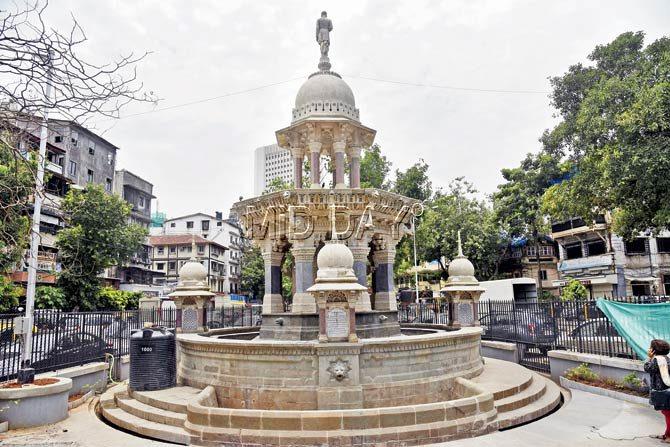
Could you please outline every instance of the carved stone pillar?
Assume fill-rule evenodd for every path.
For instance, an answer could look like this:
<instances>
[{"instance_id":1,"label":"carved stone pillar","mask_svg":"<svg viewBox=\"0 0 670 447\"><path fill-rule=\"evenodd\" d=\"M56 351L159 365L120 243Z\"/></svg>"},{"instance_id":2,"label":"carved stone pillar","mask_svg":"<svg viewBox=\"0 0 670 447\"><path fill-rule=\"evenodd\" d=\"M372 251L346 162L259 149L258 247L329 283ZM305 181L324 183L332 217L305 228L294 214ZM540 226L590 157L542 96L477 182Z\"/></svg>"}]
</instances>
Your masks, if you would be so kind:
<instances>
[{"instance_id":1,"label":"carved stone pillar","mask_svg":"<svg viewBox=\"0 0 670 447\"><path fill-rule=\"evenodd\" d=\"M282 291L282 280L281 265L284 253L279 251L267 250L262 253L265 271L265 292L263 300L263 313L279 313L284 312L283 302L281 293Z\"/></svg>"},{"instance_id":2,"label":"carved stone pillar","mask_svg":"<svg viewBox=\"0 0 670 447\"><path fill-rule=\"evenodd\" d=\"M363 243L359 245L352 244L349 248L352 252L354 258L353 269L357 278L357 282L361 285L367 287L367 262L370 249L366 244ZM356 311L370 311L371 307L370 296L367 290L361 292L356 307Z\"/></svg>"},{"instance_id":3,"label":"carved stone pillar","mask_svg":"<svg viewBox=\"0 0 670 447\"><path fill-rule=\"evenodd\" d=\"M396 248L389 243L383 243L373 253L373 259L375 266L375 310L397 310L397 303L394 290L394 273L393 271Z\"/></svg>"},{"instance_id":4,"label":"carved stone pillar","mask_svg":"<svg viewBox=\"0 0 670 447\"><path fill-rule=\"evenodd\" d=\"M310 158L310 164L311 184L311 188L320 188L320 154L322 143L318 142L309 142Z\"/></svg>"},{"instance_id":5,"label":"carved stone pillar","mask_svg":"<svg viewBox=\"0 0 670 447\"><path fill-rule=\"evenodd\" d=\"M338 142L333 142L333 149L335 157L335 179L335 188L345 188L346 186L344 183L344 157L346 142L342 141Z\"/></svg>"},{"instance_id":6,"label":"carved stone pillar","mask_svg":"<svg viewBox=\"0 0 670 447\"><path fill-rule=\"evenodd\" d=\"M302 150L297 149L293 151L294 169L294 185L296 189L302 189L303 185L302 186L303 168L303 155Z\"/></svg>"},{"instance_id":7,"label":"carved stone pillar","mask_svg":"<svg viewBox=\"0 0 670 447\"><path fill-rule=\"evenodd\" d=\"M295 292L293 296L292 313L316 313L316 303L312 294L308 293L306 290L314 284L313 268L315 249L313 245L305 241L302 245L293 247L290 252L293 254L295 265Z\"/></svg>"},{"instance_id":8,"label":"carved stone pillar","mask_svg":"<svg viewBox=\"0 0 670 447\"><path fill-rule=\"evenodd\" d=\"M355 147L351 149L349 156L350 158L350 188L360 188L360 163L361 147Z\"/></svg>"},{"instance_id":9,"label":"carved stone pillar","mask_svg":"<svg viewBox=\"0 0 670 447\"><path fill-rule=\"evenodd\" d=\"M460 301L460 293L447 293L448 311L448 326L452 328L461 328L460 317L460 311L459 307Z\"/></svg>"}]
</instances>

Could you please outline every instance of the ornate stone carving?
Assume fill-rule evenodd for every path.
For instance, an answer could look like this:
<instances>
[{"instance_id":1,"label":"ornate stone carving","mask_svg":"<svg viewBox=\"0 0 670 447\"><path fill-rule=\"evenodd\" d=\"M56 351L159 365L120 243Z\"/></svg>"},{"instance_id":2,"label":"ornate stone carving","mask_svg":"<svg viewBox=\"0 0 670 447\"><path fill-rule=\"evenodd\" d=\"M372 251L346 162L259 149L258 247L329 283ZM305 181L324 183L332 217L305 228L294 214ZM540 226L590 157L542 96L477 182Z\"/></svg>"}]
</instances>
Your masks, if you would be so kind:
<instances>
[{"instance_id":1,"label":"ornate stone carving","mask_svg":"<svg viewBox=\"0 0 670 447\"><path fill-rule=\"evenodd\" d=\"M336 380L340 382L349 377L349 372L351 371L351 367L348 361L338 358L338 359L331 361L327 370L330 374L332 379Z\"/></svg>"}]
</instances>

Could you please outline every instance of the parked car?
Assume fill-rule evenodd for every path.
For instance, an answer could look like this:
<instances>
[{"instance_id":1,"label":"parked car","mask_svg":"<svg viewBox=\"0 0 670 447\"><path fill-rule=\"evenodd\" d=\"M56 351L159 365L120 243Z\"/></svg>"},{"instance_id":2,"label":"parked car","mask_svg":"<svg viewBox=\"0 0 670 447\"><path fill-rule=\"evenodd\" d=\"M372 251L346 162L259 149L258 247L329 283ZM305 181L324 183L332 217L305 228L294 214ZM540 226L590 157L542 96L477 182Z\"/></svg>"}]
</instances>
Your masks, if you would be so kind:
<instances>
[{"instance_id":1,"label":"parked car","mask_svg":"<svg viewBox=\"0 0 670 447\"><path fill-rule=\"evenodd\" d=\"M562 342L566 349L613 357L635 358L635 354L624 339L617 331L615 327L605 318L600 318L587 321L576 327Z\"/></svg>"},{"instance_id":2,"label":"parked car","mask_svg":"<svg viewBox=\"0 0 670 447\"><path fill-rule=\"evenodd\" d=\"M44 354L43 358L36 361L32 362L31 366L37 370L44 370L56 365L76 364L103 359L106 353L113 353L112 344L93 334L87 333L73 333L60 338L54 347Z\"/></svg>"},{"instance_id":3,"label":"parked car","mask_svg":"<svg viewBox=\"0 0 670 447\"><path fill-rule=\"evenodd\" d=\"M89 330L89 328L104 327L111 325L114 320L114 314L110 313L93 313L89 314L83 313L71 314L63 316L58 322L58 325L61 330Z\"/></svg>"},{"instance_id":4,"label":"parked car","mask_svg":"<svg viewBox=\"0 0 670 447\"><path fill-rule=\"evenodd\" d=\"M549 350L554 348L558 337L558 331L555 318L541 312L533 312L512 311L505 313L498 313L482 316L479 321L484 331L484 338L503 340L513 342L519 342L534 345L544 354Z\"/></svg>"}]
</instances>

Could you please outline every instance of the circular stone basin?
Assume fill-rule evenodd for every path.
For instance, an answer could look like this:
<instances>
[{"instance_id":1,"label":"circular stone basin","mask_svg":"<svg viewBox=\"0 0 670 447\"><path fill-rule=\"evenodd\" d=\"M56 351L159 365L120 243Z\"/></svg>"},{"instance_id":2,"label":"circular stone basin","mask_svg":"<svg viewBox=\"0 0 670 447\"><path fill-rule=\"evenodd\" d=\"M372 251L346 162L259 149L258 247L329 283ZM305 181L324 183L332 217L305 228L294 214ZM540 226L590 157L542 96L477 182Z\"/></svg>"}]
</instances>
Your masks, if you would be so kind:
<instances>
[{"instance_id":1,"label":"circular stone basin","mask_svg":"<svg viewBox=\"0 0 670 447\"><path fill-rule=\"evenodd\" d=\"M180 350L178 377L180 383L202 389L211 384L219 407L234 409L267 410L335 410L391 407L423 404L447 401L459 397L457 379L474 377L482 371L482 364L479 347L481 328L468 327L455 331L442 330L439 325L422 328L414 327L404 329L405 334L391 337L362 339L356 343L320 343L316 341L289 341L256 339L257 328L241 328L210 331L209 336L194 334L181 334L177 336Z\"/></svg>"},{"instance_id":2,"label":"circular stone basin","mask_svg":"<svg viewBox=\"0 0 670 447\"><path fill-rule=\"evenodd\" d=\"M68 393L72 386L71 378L57 377L54 382L46 385L25 385L20 388L0 388L0 419L9 422L9 429L24 428L50 424L60 421L66 418L68 414Z\"/></svg>"}]
</instances>

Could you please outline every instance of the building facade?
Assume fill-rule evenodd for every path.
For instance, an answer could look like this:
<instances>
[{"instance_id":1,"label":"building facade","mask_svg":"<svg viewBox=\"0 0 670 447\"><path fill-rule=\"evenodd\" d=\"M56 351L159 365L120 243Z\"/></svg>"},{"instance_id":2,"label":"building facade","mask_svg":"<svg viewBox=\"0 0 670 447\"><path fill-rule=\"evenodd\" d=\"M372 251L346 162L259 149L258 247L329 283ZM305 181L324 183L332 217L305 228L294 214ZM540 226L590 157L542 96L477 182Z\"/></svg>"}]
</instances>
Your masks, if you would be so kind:
<instances>
[{"instance_id":1,"label":"building facade","mask_svg":"<svg viewBox=\"0 0 670 447\"><path fill-rule=\"evenodd\" d=\"M164 220L161 235L196 235L226 248L221 260L225 264L223 282L222 286L211 290L218 293L233 294L240 293L241 267L241 259L244 242L240 225L233 219L224 219L222 212L215 212L215 214L197 213Z\"/></svg>"},{"instance_id":2,"label":"building facade","mask_svg":"<svg viewBox=\"0 0 670 447\"><path fill-rule=\"evenodd\" d=\"M255 150L254 157L254 196L262 195L270 183L277 177L287 184L293 184L293 163L290 151L280 148L277 144L259 147Z\"/></svg>"},{"instance_id":3,"label":"building facade","mask_svg":"<svg viewBox=\"0 0 670 447\"><path fill-rule=\"evenodd\" d=\"M111 193L113 189L117 152L119 148L100 136L73 122L60 120L49 120L46 158L45 164L46 178L44 199L40 222L40 245L38 251L38 284L55 284L56 274L60 269L55 242L57 232L65 226L60 207L63 198L71 188L83 188L88 184L97 184L103 186L106 191ZM18 120L13 124L23 135L18 147L27 157L36 154L40 141L40 130L39 123L33 120ZM12 275L13 282L27 283L27 257Z\"/></svg>"},{"instance_id":4,"label":"building facade","mask_svg":"<svg viewBox=\"0 0 670 447\"><path fill-rule=\"evenodd\" d=\"M154 280L156 285L171 287L176 286L178 281L180 268L192 257L205 266L207 270L207 279L212 292L219 294L225 294L226 269L225 254L228 248L218 243L195 234L168 234L156 236L150 236L149 241L152 248L152 269L157 272L161 271L162 275Z\"/></svg>"},{"instance_id":5,"label":"building facade","mask_svg":"<svg viewBox=\"0 0 670 447\"><path fill-rule=\"evenodd\" d=\"M540 276L543 290L548 292L555 296L559 296L559 288L555 281L559 281L558 261L558 246L550 237L543 237L537 248L533 243L524 238L512 242L505 250L503 254L500 266L500 272L503 277L508 278L529 278L535 280L536 284L538 280L538 256L537 251L539 248L539 264Z\"/></svg>"},{"instance_id":6,"label":"building facade","mask_svg":"<svg viewBox=\"0 0 670 447\"><path fill-rule=\"evenodd\" d=\"M560 287L564 286L569 278L576 278L586 286L591 298L606 297L641 296L660 294L670 294L670 232L664 232L656 236L642 234L628 242L610 231L611 225L610 215L599 216L594 222L587 222L583 219L576 218L552 224L552 236L559 245L560 256L559 271L561 278L553 283Z\"/></svg>"}]
</instances>

